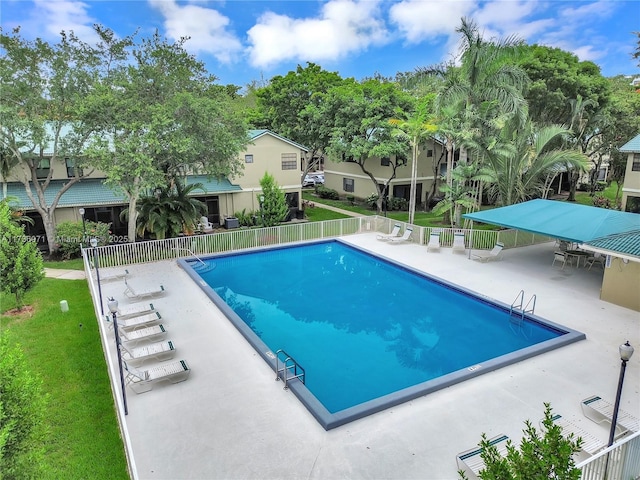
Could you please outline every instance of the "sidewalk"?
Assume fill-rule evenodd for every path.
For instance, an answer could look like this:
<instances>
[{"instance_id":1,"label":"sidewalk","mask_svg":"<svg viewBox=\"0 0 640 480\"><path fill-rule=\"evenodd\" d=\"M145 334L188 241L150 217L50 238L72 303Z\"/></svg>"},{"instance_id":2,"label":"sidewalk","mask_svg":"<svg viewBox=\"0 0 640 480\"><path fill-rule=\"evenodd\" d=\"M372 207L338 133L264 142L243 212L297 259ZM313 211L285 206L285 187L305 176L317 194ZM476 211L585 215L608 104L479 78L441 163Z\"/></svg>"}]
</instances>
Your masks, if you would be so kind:
<instances>
[{"instance_id":1,"label":"sidewalk","mask_svg":"<svg viewBox=\"0 0 640 480\"><path fill-rule=\"evenodd\" d=\"M359 217L363 216L362 214L342 209L328 205L318 202L310 202L314 204L314 208L323 208L349 216L355 217Z\"/></svg>"},{"instance_id":2,"label":"sidewalk","mask_svg":"<svg viewBox=\"0 0 640 480\"><path fill-rule=\"evenodd\" d=\"M71 280L84 279L86 278L84 271L80 270L55 269L49 268L44 268L45 276L47 277L61 279L67 279Z\"/></svg>"}]
</instances>

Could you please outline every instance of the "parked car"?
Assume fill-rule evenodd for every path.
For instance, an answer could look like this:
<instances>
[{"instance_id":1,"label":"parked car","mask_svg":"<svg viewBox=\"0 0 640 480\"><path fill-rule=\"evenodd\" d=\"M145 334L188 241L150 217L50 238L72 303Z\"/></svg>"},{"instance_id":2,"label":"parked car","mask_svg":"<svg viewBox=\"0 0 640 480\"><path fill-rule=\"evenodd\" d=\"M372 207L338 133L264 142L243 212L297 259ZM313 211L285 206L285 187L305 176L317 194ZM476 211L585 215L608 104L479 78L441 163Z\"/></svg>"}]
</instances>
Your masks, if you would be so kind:
<instances>
[{"instance_id":1,"label":"parked car","mask_svg":"<svg viewBox=\"0 0 640 480\"><path fill-rule=\"evenodd\" d=\"M304 187L313 186L324 184L324 175L314 174L307 174L304 179L302 183L303 188Z\"/></svg>"}]
</instances>

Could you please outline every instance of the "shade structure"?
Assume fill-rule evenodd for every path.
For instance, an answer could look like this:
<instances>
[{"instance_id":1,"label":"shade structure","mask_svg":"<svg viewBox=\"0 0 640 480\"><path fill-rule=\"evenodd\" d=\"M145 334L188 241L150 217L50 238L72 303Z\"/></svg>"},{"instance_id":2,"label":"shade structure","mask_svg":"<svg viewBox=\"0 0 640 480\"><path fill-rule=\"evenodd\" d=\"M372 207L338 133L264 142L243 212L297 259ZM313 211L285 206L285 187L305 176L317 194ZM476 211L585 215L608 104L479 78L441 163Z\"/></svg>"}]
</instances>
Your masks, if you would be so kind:
<instances>
[{"instance_id":1,"label":"shade structure","mask_svg":"<svg viewBox=\"0 0 640 480\"><path fill-rule=\"evenodd\" d=\"M463 217L475 221L545 235L550 237L577 243L583 243L610 235L640 230L640 215L632 213L587 206L565 202L541 199L536 199L529 201L504 207L474 213L464 214Z\"/></svg>"}]
</instances>

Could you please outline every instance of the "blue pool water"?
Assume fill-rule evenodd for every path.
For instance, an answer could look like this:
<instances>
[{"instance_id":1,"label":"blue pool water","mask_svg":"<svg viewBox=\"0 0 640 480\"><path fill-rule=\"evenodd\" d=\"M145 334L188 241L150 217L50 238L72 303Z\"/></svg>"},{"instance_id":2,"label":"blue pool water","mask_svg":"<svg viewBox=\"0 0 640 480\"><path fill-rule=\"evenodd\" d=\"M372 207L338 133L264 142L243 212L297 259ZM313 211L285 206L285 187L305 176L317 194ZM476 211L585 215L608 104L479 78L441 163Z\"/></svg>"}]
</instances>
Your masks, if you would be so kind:
<instances>
[{"instance_id":1,"label":"blue pool water","mask_svg":"<svg viewBox=\"0 0 640 480\"><path fill-rule=\"evenodd\" d=\"M273 361L273 353L282 348L306 370L305 386L297 385L297 392L306 390L301 399L316 417L328 417L320 423L341 423L387 407L461 380L585 337L578 332L532 317L523 321L510 317L508 308L451 285L337 241L331 241L218 256L206 259L206 269L198 262L184 263L194 278L201 277L209 288L204 288L232 321L242 321L236 325L268 361Z\"/></svg>"}]
</instances>

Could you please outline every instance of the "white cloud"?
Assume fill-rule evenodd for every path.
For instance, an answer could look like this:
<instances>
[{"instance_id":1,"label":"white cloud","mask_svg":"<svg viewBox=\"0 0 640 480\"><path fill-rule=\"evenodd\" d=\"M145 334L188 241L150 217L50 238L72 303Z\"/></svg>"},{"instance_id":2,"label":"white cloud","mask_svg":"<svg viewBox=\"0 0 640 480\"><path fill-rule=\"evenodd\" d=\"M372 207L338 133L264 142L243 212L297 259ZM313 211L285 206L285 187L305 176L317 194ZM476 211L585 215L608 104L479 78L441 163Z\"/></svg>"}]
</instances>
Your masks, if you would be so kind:
<instances>
[{"instance_id":1,"label":"white cloud","mask_svg":"<svg viewBox=\"0 0 640 480\"><path fill-rule=\"evenodd\" d=\"M32 13L31 22L25 22L26 29L32 30L30 33L47 39L56 41L60 39L60 34L63 30L67 32L73 31L77 37L86 42L90 43L94 43L99 39L93 28L93 23L98 23L96 19L86 14L89 7L85 2L63 0L61 1L39 0L34 0L34 5L35 9Z\"/></svg>"},{"instance_id":2,"label":"white cloud","mask_svg":"<svg viewBox=\"0 0 640 480\"><path fill-rule=\"evenodd\" d=\"M425 40L432 40L443 35L450 37L456 37L455 29L460 25L462 17L469 16L474 8L474 2L466 1L453 1L449 2L441 1L405 0L391 6L389 13L390 20L400 31L409 43L419 43Z\"/></svg>"},{"instance_id":3,"label":"white cloud","mask_svg":"<svg viewBox=\"0 0 640 480\"><path fill-rule=\"evenodd\" d=\"M167 37L177 40L183 37L191 37L185 44L185 48L193 54L206 53L213 55L217 60L223 63L230 63L242 49L241 43L235 35L228 30L230 20L215 10L196 5L178 5L175 0L149 0L150 5L158 10L165 18L164 24Z\"/></svg>"},{"instance_id":4,"label":"white cloud","mask_svg":"<svg viewBox=\"0 0 640 480\"><path fill-rule=\"evenodd\" d=\"M248 31L250 61L253 66L265 68L287 60L308 61L314 62L340 59L351 53L366 50L369 46L385 44L388 40L388 33L380 15L378 1L364 0L333 0L324 4L318 18L295 19L288 16L267 12L259 18L257 24Z\"/></svg>"}]
</instances>

